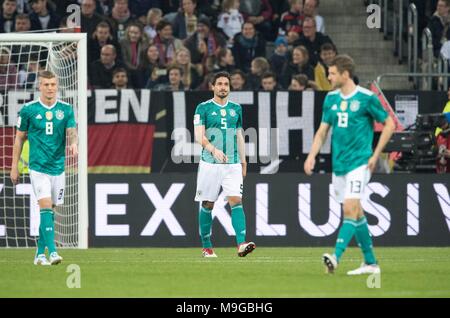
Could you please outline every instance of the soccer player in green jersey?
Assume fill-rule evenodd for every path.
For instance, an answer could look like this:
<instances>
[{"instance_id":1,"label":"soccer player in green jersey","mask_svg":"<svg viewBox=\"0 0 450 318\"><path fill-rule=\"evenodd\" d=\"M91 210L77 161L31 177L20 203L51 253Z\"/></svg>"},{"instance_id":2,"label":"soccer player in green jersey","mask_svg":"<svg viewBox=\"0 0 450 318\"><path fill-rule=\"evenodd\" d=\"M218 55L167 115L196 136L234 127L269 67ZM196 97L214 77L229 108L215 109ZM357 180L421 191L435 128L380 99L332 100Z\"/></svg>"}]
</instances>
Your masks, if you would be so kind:
<instances>
[{"instance_id":1,"label":"soccer player in green jersey","mask_svg":"<svg viewBox=\"0 0 450 318\"><path fill-rule=\"evenodd\" d=\"M231 208L232 225L236 234L236 240L238 248L238 256L244 257L256 248L254 242L245 242L246 228L245 216L242 204L243 182L247 169L245 153L245 143L242 128L242 109L240 105L228 100L230 89L230 75L225 72L219 72L214 75L212 79L213 98L198 105L194 114L195 139L202 147L201 159L199 164L197 180L197 187L195 201L200 201L201 205L199 213L199 230L203 248L202 253L203 257L217 257L213 250L211 241L212 213L214 203L218 198L221 186Z\"/></svg>"},{"instance_id":2,"label":"soccer player in green jersey","mask_svg":"<svg viewBox=\"0 0 450 318\"><path fill-rule=\"evenodd\" d=\"M40 206L40 220L38 245L34 265L56 265L62 261L62 257L57 254L54 238L54 208L64 203L65 177L64 169L65 164L66 134L69 138L69 152L76 157L78 153L78 140L73 110L72 106L57 99L58 84L55 74L49 71L40 71L39 76L39 86L40 96L38 100L27 103L22 108L19 114L15 141L13 149L13 157L10 177L13 184L17 184L19 180L18 164L24 141L28 138L30 147L29 164L30 177L33 190ZM48 247L49 259L48 261L44 252Z\"/></svg>"},{"instance_id":3,"label":"soccer player in green jersey","mask_svg":"<svg viewBox=\"0 0 450 318\"><path fill-rule=\"evenodd\" d=\"M374 255L372 242L367 223L360 201L363 197L365 188L369 181L381 152L389 140L395 128L394 122L383 108L377 97L370 91L356 85L353 80L355 65L352 59L346 55L341 55L334 58L329 70L329 80L335 90L327 94L323 106L322 122L315 136L311 150L304 164L306 174L311 175L315 165L315 158L326 139L329 131L332 126L332 180L337 201L343 203L344 217L343 223L339 231L334 254L323 254L323 260L328 272L333 273L338 265L345 250L354 235L364 255L364 263L357 269L346 273L350 275L380 273L380 268ZM384 123L384 127L375 150L372 151L374 121Z\"/></svg>"}]
</instances>

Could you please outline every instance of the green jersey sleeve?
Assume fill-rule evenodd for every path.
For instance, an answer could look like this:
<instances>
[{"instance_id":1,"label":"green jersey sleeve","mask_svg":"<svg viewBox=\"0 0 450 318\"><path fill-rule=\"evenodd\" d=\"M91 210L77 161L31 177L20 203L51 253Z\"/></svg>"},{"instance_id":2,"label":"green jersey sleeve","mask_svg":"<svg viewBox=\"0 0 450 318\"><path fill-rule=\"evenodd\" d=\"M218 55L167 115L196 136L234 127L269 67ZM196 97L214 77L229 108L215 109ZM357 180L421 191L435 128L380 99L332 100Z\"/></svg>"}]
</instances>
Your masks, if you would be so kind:
<instances>
[{"instance_id":1,"label":"green jersey sleeve","mask_svg":"<svg viewBox=\"0 0 450 318\"><path fill-rule=\"evenodd\" d=\"M28 131L29 125L29 115L28 108L26 107L22 107L21 111L19 112L19 116L17 122L17 129L21 131Z\"/></svg>"},{"instance_id":2,"label":"green jersey sleeve","mask_svg":"<svg viewBox=\"0 0 450 318\"><path fill-rule=\"evenodd\" d=\"M242 128L243 126L242 110L242 107L239 107L238 114L238 120L236 124L236 128Z\"/></svg>"},{"instance_id":3,"label":"green jersey sleeve","mask_svg":"<svg viewBox=\"0 0 450 318\"><path fill-rule=\"evenodd\" d=\"M322 119L321 121L330 125L332 125L332 113L328 104L329 102L329 98L327 95L326 97L323 104Z\"/></svg>"},{"instance_id":4,"label":"green jersey sleeve","mask_svg":"<svg viewBox=\"0 0 450 318\"><path fill-rule=\"evenodd\" d=\"M197 106L194 116L194 122L193 120L194 126L205 126L206 122L206 113L204 105L201 104Z\"/></svg>"},{"instance_id":5,"label":"green jersey sleeve","mask_svg":"<svg viewBox=\"0 0 450 318\"><path fill-rule=\"evenodd\" d=\"M375 121L382 123L384 123L384 122L388 116L388 114L383 107L377 96L375 94L370 97L370 100L368 106L368 111L369 113Z\"/></svg>"},{"instance_id":6,"label":"green jersey sleeve","mask_svg":"<svg viewBox=\"0 0 450 318\"><path fill-rule=\"evenodd\" d=\"M74 108L70 107L68 117L67 124L66 128L76 128L76 124L74 114L73 109Z\"/></svg>"}]
</instances>

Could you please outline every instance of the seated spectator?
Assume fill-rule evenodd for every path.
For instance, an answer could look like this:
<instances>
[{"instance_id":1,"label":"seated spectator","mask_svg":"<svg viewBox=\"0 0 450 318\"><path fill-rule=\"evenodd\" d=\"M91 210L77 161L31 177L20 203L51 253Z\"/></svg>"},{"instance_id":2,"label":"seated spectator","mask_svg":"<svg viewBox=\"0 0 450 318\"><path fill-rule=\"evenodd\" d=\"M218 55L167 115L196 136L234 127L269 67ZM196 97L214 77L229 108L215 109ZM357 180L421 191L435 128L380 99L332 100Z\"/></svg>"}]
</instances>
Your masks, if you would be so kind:
<instances>
[{"instance_id":1,"label":"seated spectator","mask_svg":"<svg viewBox=\"0 0 450 318\"><path fill-rule=\"evenodd\" d=\"M30 57L30 59L26 65L23 69L19 71L18 79L19 83L20 88L31 89L36 89L38 88L37 81L37 76L41 68L36 58L34 57Z\"/></svg>"},{"instance_id":2,"label":"seated spectator","mask_svg":"<svg viewBox=\"0 0 450 318\"><path fill-rule=\"evenodd\" d=\"M238 91L249 90L247 85L246 84L246 77L245 73L238 69L237 69L232 72L230 77L231 81L230 82L231 90L234 91Z\"/></svg>"},{"instance_id":3,"label":"seated spectator","mask_svg":"<svg viewBox=\"0 0 450 318\"><path fill-rule=\"evenodd\" d=\"M122 53L121 48L119 44L113 37L111 31L111 26L107 22L103 21L97 25L92 37L88 39L88 62L89 64L99 59L100 55L101 48L108 44L113 45L116 49L118 59L122 61Z\"/></svg>"},{"instance_id":4,"label":"seated spectator","mask_svg":"<svg viewBox=\"0 0 450 318\"><path fill-rule=\"evenodd\" d=\"M182 68L179 67L175 65L173 65L168 68L168 79L169 79L167 83L159 84L154 87L155 90L168 91L181 91L185 89L183 84L182 81L183 72Z\"/></svg>"},{"instance_id":5,"label":"seated spectator","mask_svg":"<svg viewBox=\"0 0 450 318\"><path fill-rule=\"evenodd\" d=\"M282 74L283 74L282 83L282 88L287 88L293 76L297 74L305 74L308 78L310 80L314 81L314 71L313 67L309 63L309 56L308 52L306 48L302 46L298 46L293 49L292 56L284 66Z\"/></svg>"},{"instance_id":6,"label":"seated spectator","mask_svg":"<svg viewBox=\"0 0 450 318\"><path fill-rule=\"evenodd\" d=\"M186 40L185 44L191 53L192 63L197 64L203 69L202 75L206 73L205 71L208 60L213 56L217 54L218 50L226 47L226 42L223 36L211 28L211 24L209 19L205 17L198 19L197 27L197 31L190 37Z\"/></svg>"},{"instance_id":7,"label":"seated spectator","mask_svg":"<svg viewBox=\"0 0 450 318\"><path fill-rule=\"evenodd\" d=\"M159 9L161 8L162 2L165 0L132 0L129 4L129 8L131 12L132 15L138 18L138 19L142 24L146 24L146 16L145 16L152 8Z\"/></svg>"},{"instance_id":8,"label":"seated spectator","mask_svg":"<svg viewBox=\"0 0 450 318\"><path fill-rule=\"evenodd\" d=\"M14 32L15 30L15 18L17 14L17 7L16 0L4 0L2 6L2 8L0 16L0 33L7 33Z\"/></svg>"},{"instance_id":9,"label":"seated spectator","mask_svg":"<svg viewBox=\"0 0 450 318\"><path fill-rule=\"evenodd\" d=\"M159 58L159 53L158 49L154 44L150 44L147 49L145 57L142 60L137 72L139 76L138 87L140 88L147 87L148 82L152 81L148 88L151 88L155 85L164 81L162 78L167 79L166 74L167 72L165 67L161 62Z\"/></svg>"},{"instance_id":10,"label":"seated spectator","mask_svg":"<svg viewBox=\"0 0 450 318\"><path fill-rule=\"evenodd\" d=\"M431 18L429 22L428 27L432 34L432 38L434 54L435 58L439 57L440 52L441 48L445 41L450 40L450 19L449 15L450 5L450 0L439 0L438 2L436 11Z\"/></svg>"},{"instance_id":11,"label":"seated spectator","mask_svg":"<svg viewBox=\"0 0 450 318\"><path fill-rule=\"evenodd\" d=\"M93 88L98 89L104 88L102 89L110 88L112 85L112 78L113 70L118 67L125 68L125 65L121 62L116 60L117 56L115 47L111 44L107 44L101 48L101 52L100 59L93 62L88 70L90 83Z\"/></svg>"},{"instance_id":12,"label":"seated spectator","mask_svg":"<svg viewBox=\"0 0 450 318\"><path fill-rule=\"evenodd\" d=\"M269 59L269 61L271 68L275 73L277 77L277 78L281 78L282 74L283 67L287 61L288 59L288 43L285 37L283 36L279 36L274 43L275 47L274 53L273 54Z\"/></svg>"},{"instance_id":13,"label":"seated spectator","mask_svg":"<svg viewBox=\"0 0 450 318\"><path fill-rule=\"evenodd\" d=\"M251 62L251 66L250 73L247 77L247 83L249 88L254 90L258 90L261 86L261 81L262 75L269 71L270 71L270 65L267 60L263 57L257 57Z\"/></svg>"},{"instance_id":14,"label":"seated spectator","mask_svg":"<svg viewBox=\"0 0 450 318\"><path fill-rule=\"evenodd\" d=\"M196 15L196 10L197 0L182 0L182 10L177 13L172 24L173 28L173 35L177 38L183 40L189 37L194 34L197 28L197 23L200 16Z\"/></svg>"},{"instance_id":15,"label":"seated spectator","mask_svg":"<svg viewBox=\"0 0 450 318\"><path fill-rule=\"evenodd\" d=\"M219 16L218 20L217 27L221 29L227 37L228 45L230 47L232 47L232 42L235 35L241 32L243 23L244 23L244 19L242 15L239 11L240 1L238 0L224 0L222 4L222 11Z\"/></svg>"},{"instance_id":16,"label":"seated spectator","mask_svg":"<svg viewBox=\"0 0 450 318\"><path fill-rule=\"evenodd\" d=\"M328 43L333 43L331 39L327 36L322 33L316 31L316 23L314 18L310 17L306 17L303 24L303 33L300 37L294 44L296 46L301 45L307 48L310 57L310 61L311 65L316 65L319 60L319 56L320 48L323 44Z\"/></svg>"},{"instance_id":17,"label":"seated spectator","mask_svg":"<svg viewBox=\"0 0 450 318\"><path fill-rule=\"evenodd\" d=\"M212 73L208 73L204 78L202 82L197 88L198 91L211 91L212 89L212 82L213 76L216 74L211 72Z\"/></svg>"},{"instance_id":18,"label":"seated spectator","mask_svg":"<svg viewBox=\"0 0 450 318\"><path fill-rule=\"evenodd\" d=\"M113 33L113 37L120 42L125 36L125 32L127 24L135 19L135 17L131 13L129 9L129 5L128 0L114 0L114 4L112 8L111 13L108 17L109 19L109 23L111 24Z\"/></svg>"},{"instance_id":19,"label":"seated spectator","mask_svg":"<svg viewBox=\"0 0 450 318\"><path fill-rule=\"evenodd\" d=\"M96 12L96 0L82 0L81 5L81 32L86 33L88 38L90 38L94 32L97 26L100 22L104 20L102 16Z\"/></svg>"},{"instance_id":20,"label":"seated spectator","mask_svg":"<svg viewBox=\"0 0 450 318\"><path fill-rule=\"evenodd\" d=\"M17 82L18 70L16 65L12 64L10 58L11 54L10 50L6 47L0 47L0 93L4 93L8 89L14 89Z\"/></svg>"},{"instance_id":21,"label":"seated spectator","mask_svg":"<svg viewBox=\"0 0 450 318\"><path fill-rule=\"evenodd\" d=\"M153 8L149 10L147 15L146 24L144 28L144 31L147 35L150 40L152 40L156 37L157 33L156 28L157 24L161 21L162 17L162 13L161 9L157 8Z\"/></svg>"},{"instance_id":22,"label":"seated spectator","mask_svg":"<svg viewBox=\"0 0 450 318\"><path fill-rule=\"evenodd\" d=\"M269 0L240 0L240 10L246 22L251 22L264 38L268 41L273 41L277 35L272 32L272 9Z\"/></svg>"},{"instance_id":23,"label":"seated spectator","mask_svg":"<svg viewBox=\"0 0 450 318\"><path fill-rule=\"evenodd\" d=\"M337 51L336 46L332 43L324 43L320 48L320 61L326 69L326 73L328 77L328 69L331 64L331 63L337 54Z\"/></svg>"},{"instance_id":24,"label":"seated spectator","mask_svg":"<svg viewBox=\"0 0 450 318\"><path fill-rule=\"evenodd\" d=\"M282 13L280 20L280 24L278 34L281 35L288 35L288 42L292 43L298 40L299 36L302 32L302 28L305 17L303 13L303 0L290 0L290 7L289 11Z\"/></svg>"},{"instance_id":25,"label":"seated spectator","mask_svg":"<svg viewBox=\"0 0 450 318\"><path fill-rule=\"evenodd\" d=\"M137 70L138 66L146 54L146 50L148 46L148 40L146 36L143 32L141 25L137 23L131 23L127 26L125 38L119 42L122 50L122 58L128 70Z\"/></svg>"},{"instance_id":26,"label":"seated spectator","mask_svg":"<svg viewBox=\"0 0 450 318\"><path fill-rule=\"evenodd\" d=\"M248 73L250 70L251 62L254 58L259 57L266 57L266 42L263 37L261 37L257 34L253 23L249 22L245 22L243 26L242 32L236 35L233 44L232 50L235 62L237 68L242 70L244 73Z\"/></svg>"},{"instance_id":27,"label":"seated spectator","mask_svg":"<svg viewBox=\"0 0 450 318\"><path fill-rule=\"evenodd\" d=\"M42 30L59 29L60 19L56 14L49 6L46 0L30 0L31 5L33 12L29 15L31 23L31 30Z\"/></svg>"},{"instance_id":28,"label":"seated spectator","mask_svg":"<svg viewBox=\"0 0 450 318\"><path fill-rule=\"evenodd\" d=\"M119 67L118 67L113 70L112 77L112 81L113 85L112 88L119 90L129 88L128 83L128 75L126 69Z\"/></svg>"},{"instance_id":29,"label":"seated spectator","mask_svg":"<svg viewBox=\"0 0 450 318\"><path fill-rule=\"evenodd\" d=\"M309 16L314 17L316 24L316 32L320 32L325 34L325 24L324 20L322 16L318 15L318 12L319 0L305 0L304 7L303 11L304 11L305 16Z\"/></svg>"},{"instance_id":30,"label":"seated spectator","mask_svg":"<svg viewBox=\"0 0 450 318\"><path fill-rule=\"evenodd\" d=\"M201 77L198 72L195 66L191 62L191 58L190 51L186 48L182 48L177 51L175 65L179 67L183 70L183 74L182 79L183 87L187 90L192 90L197 88L201 83Z\"/></svg>"},{"instance_id":31,"label":"seated spectator","mask_svg":"<svg viewBox=\"0 0 450 318\"><path fill-rule=\"evenodd\" d=\"M221 48L218 52L213 64L212 69L213 72L220 72L224 71L230 73L235 69L235 64L233 55L230 49L228 48Z\"/></svg>"},{"instance_id":32,"label":"seated spectator","mask_svg":"<svg viewBox=\"0 0 450 318\"><path fill-rule=\"evenodd\" d=\"M292 76L292 77L288 90L297 91L305 91L308 86L308 77L304 74L299 74Z\"/></svg>"},{"instance_id":33,"label":"seated spectator","mask_svg":"<svg viewBox=\"0 0 450 318\"><path fill-rule=\"evenodd\" d=\"M260 85L264 91L276 91L280 89L279 84L278 86L276 75L272 72L267 72L263 74L261 78L261 85Z\"/></svg>"},{"instance_id":34,"label":"seated spectator","mask_svg":"<svg viewBox=\"0 0 450 318\"><path fill-rule=\"evenodd\" d=\"M172 25L168 22L162 19L157 26L157 36L152 40L158 49L159 53L159 57L163 65L169 64L173 62L175 57L175 52L183 46L182 41L173 37L172 29Z\"/></svg>"},{"instance_id":35,"label":"seated spectator","mask_svg":"<svg viewBox=\"0 0 450 318\"><path fill-rule=\"evenodd\" d=\"M15 32L26 32L30 31L31 27L31 22L29 16L26 14L17 14L15 18Z\"/></svg>"}]
</instances>

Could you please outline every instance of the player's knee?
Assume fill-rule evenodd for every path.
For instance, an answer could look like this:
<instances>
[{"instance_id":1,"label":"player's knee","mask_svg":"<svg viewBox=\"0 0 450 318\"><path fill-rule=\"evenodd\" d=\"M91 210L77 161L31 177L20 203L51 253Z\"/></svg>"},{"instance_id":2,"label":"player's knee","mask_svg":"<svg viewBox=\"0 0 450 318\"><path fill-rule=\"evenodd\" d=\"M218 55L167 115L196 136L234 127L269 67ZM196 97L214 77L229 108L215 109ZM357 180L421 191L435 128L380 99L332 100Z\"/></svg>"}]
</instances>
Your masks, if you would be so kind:
<instances>
[{"instance_id":1,"label":"player's knee","mask_svg":"<svg viewBox=\"0 0 450 318\"><path fill-rule=\"evenodd\" d=\"M241 204L242 203L242 199L239 197L230 197L229 196L228 201L230 205L230 206L234 206L238 204Z\"/></svg>"},{"instance_id":2,"label":"player's knee","mask_svg":"<svg viewBox=\"0 0 450 318\"><path fill-rule=\"evenodd\" d=\"M40 209L52 209L53 206L51 198L43 198L38 201Z\"/></svg>"},{"instance_id":3,"label":"player's knee","mask_svg":"<svg viewBox=\"0 0 450 318\"><path fill-rule=\"evenodd\" d=\"M209 210L212 210L214 206L214 202L204 201L202 203L202 207Z\"/></svg>"},{"instance_id":4,"label":"player's knee","mask_svg":"<svg viewBox=\"0 0 450 318\"><path fill-rule=\"evenodd\" d=\"M357 219L356 218L360 209L360 205L359 201L355 200L350 200L352 201L345 201L344 204L343 209L344 207L344 217Z\"/></svg>"}]
</instances>

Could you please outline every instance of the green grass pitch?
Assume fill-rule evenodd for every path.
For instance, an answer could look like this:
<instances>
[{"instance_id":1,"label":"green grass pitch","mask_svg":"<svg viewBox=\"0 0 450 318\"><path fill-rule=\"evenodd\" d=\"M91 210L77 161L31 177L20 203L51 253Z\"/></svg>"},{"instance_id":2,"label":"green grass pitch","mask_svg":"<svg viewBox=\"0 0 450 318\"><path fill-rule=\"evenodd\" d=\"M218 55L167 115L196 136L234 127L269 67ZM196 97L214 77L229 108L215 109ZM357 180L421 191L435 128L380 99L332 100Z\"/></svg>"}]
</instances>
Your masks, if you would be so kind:
<instances>
[{"instance_id":1,"label":"green grass pitch","mask_svg":"<svg viewBox=\"0 0 450 318\"><path fill-rule=\"evenodd\" d=\"M183 298L200 297L265 297L269 298L286 297L290 298L307 297L450 297L450 248L375 248L382 270L379 288L367 288L367 276L348 277L345 272L360 265L361 257L359 249L350 247L345 254L337 273L330 275L325 274L321 261L322 252L332 251L330 248L270 248L258 247L253 253L244 258L237 258L236 248L219 248L215 249L219 257L215 259L202 259L200 248L164 248L116 249L60 250L60 254L64 257L63 263L56 266L33 266L34 249L1 249L0 254L0 297L179 297ZM67 272L69 264L77 264L80 269L81 288L68 288L66 283L69 276L74 273Z\"/></svg>"}]
</instances>

